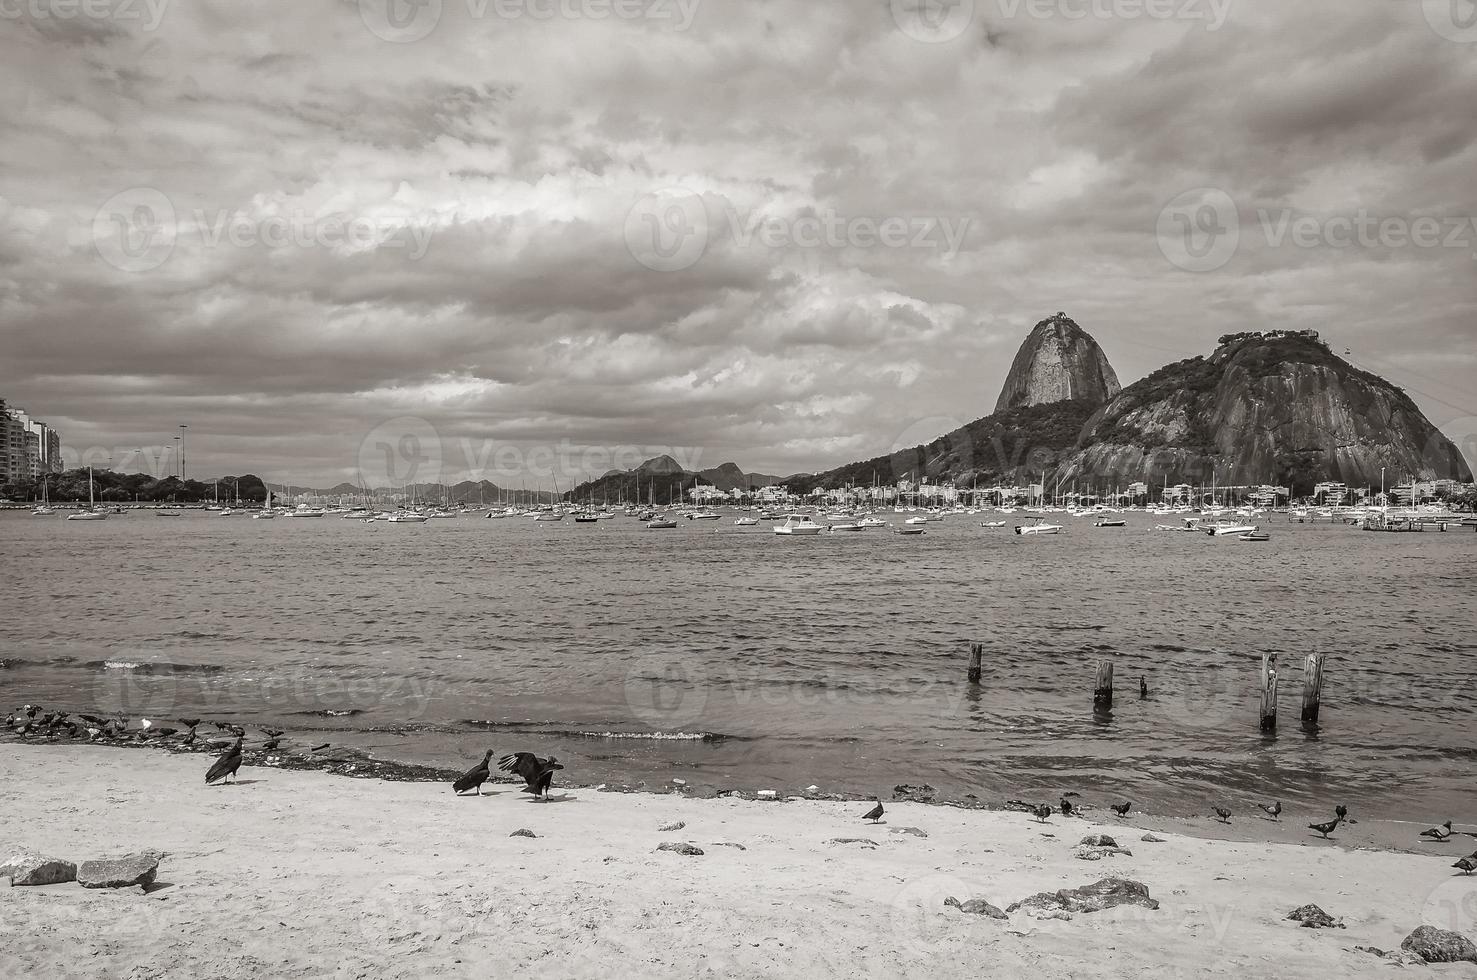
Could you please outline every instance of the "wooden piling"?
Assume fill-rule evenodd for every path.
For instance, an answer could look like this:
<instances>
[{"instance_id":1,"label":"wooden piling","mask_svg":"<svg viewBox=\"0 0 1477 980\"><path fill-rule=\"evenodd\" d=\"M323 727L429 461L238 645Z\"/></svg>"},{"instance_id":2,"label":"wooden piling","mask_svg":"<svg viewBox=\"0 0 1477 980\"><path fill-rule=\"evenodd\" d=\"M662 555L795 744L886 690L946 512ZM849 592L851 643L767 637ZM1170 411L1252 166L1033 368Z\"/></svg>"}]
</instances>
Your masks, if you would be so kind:
<instances>
[{"instance_id":1,"label":"wooden piling","mask_svg":"<svg viewBox=\"0 0 1477 980\"><path fill-rule=\"evenodd\" d=\"M1301 721L1307 724L1318 724L1323 678L1323 656L1319 654L1310 654L1306 660L1304 670Z\"/></svg>"},{"instance_id":2,"label":"wooden piling","mask_svg":"<svg viewBox=\"0 0 1477 980\"><path fill-rule=\"evenodd\" d=\"M983 643L972 643L970 650L970 659L968 671L968 681L972 684L981 684L983 647Z\"/></svg>"},{"instance_id":3,"label":"wooden piling","mask_svg":"<svg viewBox=\"0 0 1477 980\"><path fill-rule=\"evenodd\" d=\"M1094 693L1094 710L1106 711L1111 710L1113 701L1113 677L1114 663L1108 659L1099 662L1096 677Z\"/></svg>"},{"instance_id":4,"label":"wooden piling","mask_svg":"<svg viewBox=\"0 0 1477 980\"><path fill-rule=\"evenodd\" d=\"M1277 653L1267 652L1263 654L1261 675L1260 730L1267 733L1275 732L1277 723Z\"/></svg>"}]
</instances>

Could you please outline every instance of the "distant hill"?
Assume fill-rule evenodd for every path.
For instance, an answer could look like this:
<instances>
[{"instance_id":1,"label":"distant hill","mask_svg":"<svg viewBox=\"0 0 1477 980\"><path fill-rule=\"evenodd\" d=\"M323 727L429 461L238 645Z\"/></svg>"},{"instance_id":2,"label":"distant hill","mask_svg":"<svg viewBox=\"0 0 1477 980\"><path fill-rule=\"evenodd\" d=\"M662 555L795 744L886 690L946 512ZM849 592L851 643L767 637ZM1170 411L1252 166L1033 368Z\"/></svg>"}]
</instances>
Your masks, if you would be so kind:
<instances>
[{"instance_id":1,"label":"distant hill","mask_svg":"<svg viewBox=\"0 0 1477 980\"><path fill-rule=\"evenodd\" d=\"M598 479L581 484L565 496L574 501L613 502L620 501L663 504L691 499L686 493L695 485L712 486L727 493L737 489L755 489L785 482L785 478L756 473L747 474L733 462L695 472L686 470L670 455L662 455L646 461L630 471L613 470Z\"/></svg>"}]
</instances>

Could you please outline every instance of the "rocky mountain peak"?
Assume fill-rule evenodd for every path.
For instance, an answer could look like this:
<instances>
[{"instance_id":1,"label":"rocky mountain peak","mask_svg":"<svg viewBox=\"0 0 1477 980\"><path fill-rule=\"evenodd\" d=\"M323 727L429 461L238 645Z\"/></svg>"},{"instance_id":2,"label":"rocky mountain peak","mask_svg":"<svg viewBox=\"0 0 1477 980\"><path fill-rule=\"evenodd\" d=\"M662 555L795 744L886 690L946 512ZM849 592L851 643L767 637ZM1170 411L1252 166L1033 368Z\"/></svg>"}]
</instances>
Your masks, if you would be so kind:
<instances>
[{"instance_id":1,"label":"rocky mountain peak","mask_svg":"<svg viewBox=\"0 0 1477 980\"><path fill-rule=\"evenodd\" d=\"M1037 324L1017 352L996 406L996 412L1069 400L1083 400L1095 405L1105 404L1121 391L1121 385L1105 354L1095 340L1065 313L1059 312Z\"/></svg>"}]
</instances>

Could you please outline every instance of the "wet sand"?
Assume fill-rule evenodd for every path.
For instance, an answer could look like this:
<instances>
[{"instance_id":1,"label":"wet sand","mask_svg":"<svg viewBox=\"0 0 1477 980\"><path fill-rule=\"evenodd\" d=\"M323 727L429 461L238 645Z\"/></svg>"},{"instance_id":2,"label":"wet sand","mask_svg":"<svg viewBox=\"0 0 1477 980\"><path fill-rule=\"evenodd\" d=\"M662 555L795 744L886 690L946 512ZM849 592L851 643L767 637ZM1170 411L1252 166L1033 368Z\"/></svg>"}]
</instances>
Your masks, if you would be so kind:
<instances>
[{"instance_id":1,"label":"wet sand","mask_svg":"<svg viewBox=\"0 0 1477 980\"><path fill-rule=\"evenodd\" d=\"M1166 820L1055 818L1044 825L1023 814L890 802L882 825L863 823L857 803L810 801L765 802L560 789L544 804L501 784L488 796L455 798L449 787L248 766L235 786L205 787L206 757L91 747L0 745L6 850L28 847L76 861L149 847L169 852L153 891L92 892L73 885L0 889L0 974L53 976L372 977L527 975L564 977L1118 975L1326 977L1383 974L1392 968L1354 946L1393 948L1421 921L1460 926L1477 880L1455 878L1448 865L1473 842L1467 837L1432 855L1349 849L1337 844L1204 839L1174 832ZM1020 910L1003 922L943 907L944 897L985 898L1001 908L1039 891L1079 886L1113 874L1142 881L1161 908L1124 908L1041 921ZM1072 854L1083 835L1110 833L1134 853L1087 863ZM1311 901L1345 922L1347 929L1309 930L1283 920L1288 911ZM655 850L664 841L688 841L706 852L697 858ZM1477 976L1477 966L1432 967L1443 975ZM1228 832L1249 837L1262 829L1239 817ZM1166 843L1138 840L1155 827ZM538 838L509 837L523 827Z\"/></svg>"}]
</instances>

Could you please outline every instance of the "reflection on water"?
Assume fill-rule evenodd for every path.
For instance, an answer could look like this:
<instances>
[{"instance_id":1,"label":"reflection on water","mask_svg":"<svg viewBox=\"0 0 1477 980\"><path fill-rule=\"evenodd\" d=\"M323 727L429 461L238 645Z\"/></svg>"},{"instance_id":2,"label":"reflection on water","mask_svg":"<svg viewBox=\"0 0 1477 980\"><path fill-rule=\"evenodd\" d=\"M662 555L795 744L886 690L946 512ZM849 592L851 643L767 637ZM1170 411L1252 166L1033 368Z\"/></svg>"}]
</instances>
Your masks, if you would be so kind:
<instances>
[{"instance_id":1,"label":"reflection on water","mask_svg":"<svg viewBox=\"0 0 1477 980\"><path fill-rule=\"evenodd\" d=\"M194 513L168 523L141 512L99 523L0 515L6 617L0 617L0 679L6 698L137 717L193 715L270 725L399 760L457 766L489 745L556 752L574 779L796 789L887 795L895 783L932 783L945 796L991 799L1074 790L1132 799L1154 810L1201 812L1212 794L1323 801L1333 794L1371 814L1407 812L1413 799L1439 813L1462 795L1471 777L1477 606L1471 583L1477 534L1375 535L1343 527L1274 524L1268 544L1148 531L1144 517L1114 531L1078 519L1063 536L1015 537L957 515L918 538L875 532L794 539L709 521L653 532L626 518L589 524L463 519L404 525L325 520L259 522ZM1281 733L1267 741L1257 731L1257 673L1263 649L1281 653ZM1322 733L1304 733L1297 720L1303 658L1313 651L1327 654ZM1098 660L1115 661L1117 691L1111 716L1094 716L1091 691ZM983 684L974 690L965 682L969 642L985 644Z\"/></svg>"}]
</instances>

